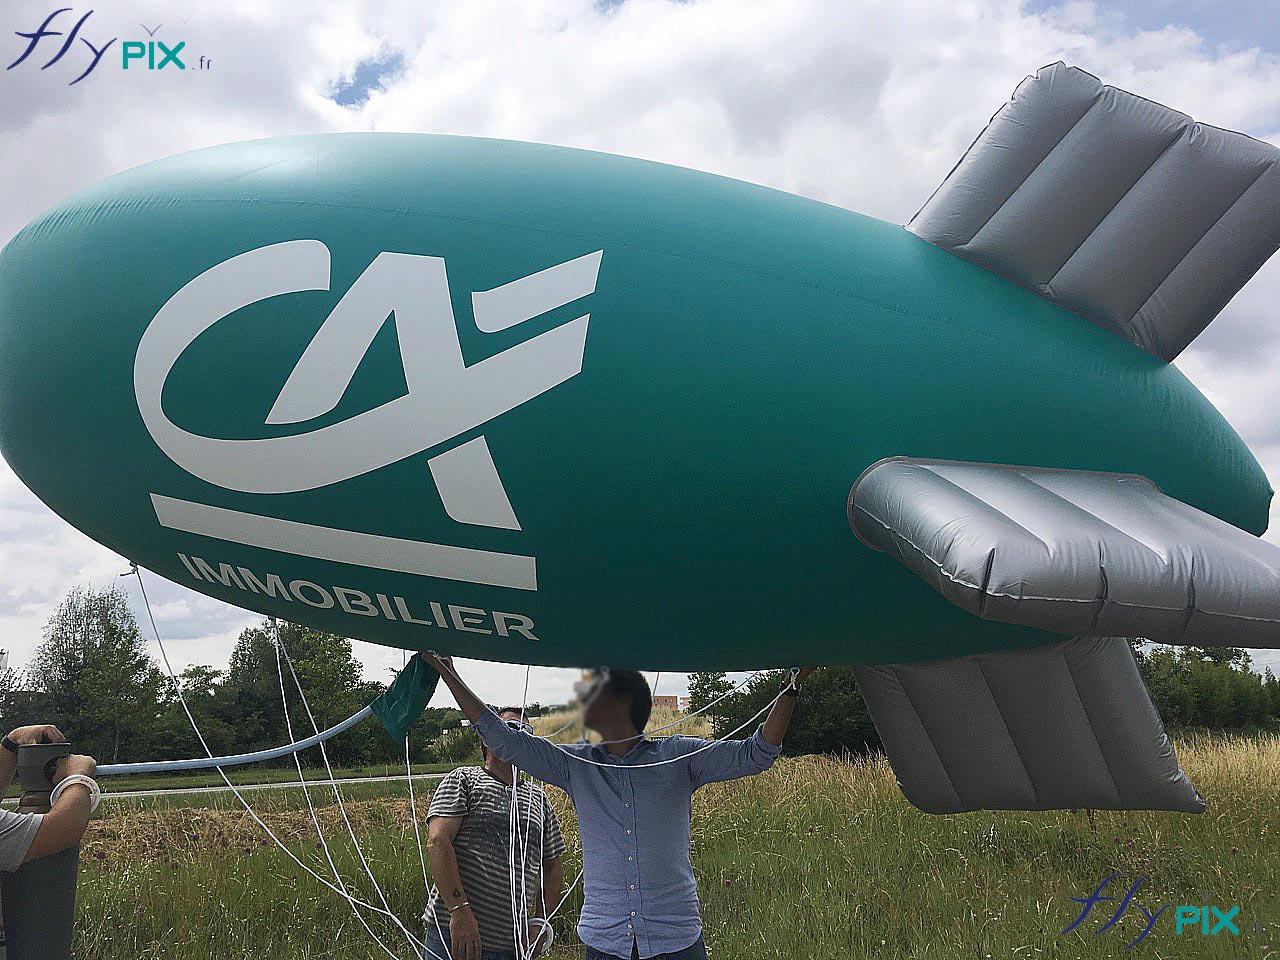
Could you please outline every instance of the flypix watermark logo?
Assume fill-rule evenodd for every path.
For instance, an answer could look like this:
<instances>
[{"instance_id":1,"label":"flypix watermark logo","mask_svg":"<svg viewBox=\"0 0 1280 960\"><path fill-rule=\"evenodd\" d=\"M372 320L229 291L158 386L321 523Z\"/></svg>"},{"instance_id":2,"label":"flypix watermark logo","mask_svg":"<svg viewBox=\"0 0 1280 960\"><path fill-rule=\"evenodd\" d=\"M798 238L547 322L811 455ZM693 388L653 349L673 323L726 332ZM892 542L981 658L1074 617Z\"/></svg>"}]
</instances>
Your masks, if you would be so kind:
<instances>
[{"instance_id":1,"label":"flypix watermark logo","mask_svg":"<svg viewBox=\"0 0 1280 960\"><path fill-rule=\"evenodd\" d=\"M1113 873L1102 880L1089 895L1070 898L1083 906L1080 915L1060 933L1067 934L1079 927L1095 908L1103 909L1102 904L1116 904L1111 917L1093 933L1098 936L1115 927L1131 905L1140 915L1143 926L1138 936L1126 944L1124 949L1129 950L1141 943L1152 931L1160 917L1173 907L1174 934L1180 937L1206 937L1219 935L1238 936L1249 933L1265 933L1266 925L1257 921L1247 926L1241 918L1240 905L1220 906L1212 904L1181 905L1167 904L1151 911L1136 900L1139 889L1148 878L1145 874L1132 883L1121 898L1103 893L1111 883L1121 877L1121 873Z\"/></svg>"},{"instance_id":2,"label":"flypix watermark logo","mask_svg":"<svg viewBox=\"0 0 1280 960\"><path fill-rule=\"evenodd\" d=\"M186 40L164 40L156 38L164 23L151 27L139 25L149 39L132 39L121 42L119 36L103 39L107 31L99 31L89 22L95 11L91 9L77 18L73 7L55 9L35 29L14 31L15 36L25 42L25 47L5 70L13 70L26 64L43 71L60 65L65 73L75 75L68 85L78 84L104 64L114 64L124 71L187 71L189 60L194 70L202 71L212 69L212 59L202 54L192 61L186 50ZM109 54L114 46L120 55Z\"/></svg>"}]
</instances>

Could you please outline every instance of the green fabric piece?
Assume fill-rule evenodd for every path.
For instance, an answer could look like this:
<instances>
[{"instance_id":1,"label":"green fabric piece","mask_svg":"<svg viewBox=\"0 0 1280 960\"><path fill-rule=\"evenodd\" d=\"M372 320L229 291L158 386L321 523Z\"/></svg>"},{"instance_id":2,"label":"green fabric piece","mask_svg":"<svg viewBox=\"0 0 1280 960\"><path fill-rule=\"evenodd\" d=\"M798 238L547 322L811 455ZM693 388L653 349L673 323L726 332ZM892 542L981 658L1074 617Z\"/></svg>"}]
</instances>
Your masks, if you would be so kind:
<instances>
[{"instance_id":1,"label":"green fabric piece","mask_svg":"<svg viewBox=\"0 0 1280 960\"><path fill-rule=\"evenodd\" d=\"M392 737L398 740L404 739L410 726L419 718L433 695L440 679L439 673L419 657L415 655L396 677L382 695L372 703L372 710Z\"/></svg>"}]
</instances>

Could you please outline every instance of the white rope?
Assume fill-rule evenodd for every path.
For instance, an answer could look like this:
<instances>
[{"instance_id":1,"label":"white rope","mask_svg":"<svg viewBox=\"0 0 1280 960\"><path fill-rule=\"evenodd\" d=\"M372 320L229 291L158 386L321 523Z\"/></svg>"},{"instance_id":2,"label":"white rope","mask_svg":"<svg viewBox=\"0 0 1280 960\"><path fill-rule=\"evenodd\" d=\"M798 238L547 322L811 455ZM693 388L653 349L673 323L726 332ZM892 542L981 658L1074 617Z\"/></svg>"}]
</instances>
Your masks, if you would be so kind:
<instances>
[{"instance_id":1,"label":"white rope","mask_svg":"<svg viewBox=\"0 0 1280 960\"><path fill-rule=\"evenodd\" d=\"M542 812L542 820L543 828L538 837L537 871L535 877L545 913L545 897L542 891L545 883L544 872L546 819L547 807L544 790L540 787L534 789L531 785L522 852L522 924L521 929L527 939L531 920L529 910L527 884L523 883L525 870L531 846L529 836L533 820L533 805L535 801L539 802ZM528 959L536 954L535 947L539 938L528 939L528 945L524 955Z\"/></svg>"},{"instance_id":2,"label":"white rope","mask_svg":"<svg viewBox=\"0 0 1280 960\"><path fill-rule=\"evenodd\" d=\"M549 913L545 914L545 918L549 926L551 920L556 916L572 894L583 877L585 870L585 865L579 871L577 875L570 885L566 888L561 898L554 909ZM545 891L543 891L543 904L545 913Z\"/></svg>"},{"instance_id":3,"label":"white rope","mask_svg":"<svg viewBox=\"0 0 1280 960\"><path fill-rule=\"evenodd\" d=\"M290 851L256 812L238 789L229 779L222 767L215 767L227 787L241 804L251 818L292 862L323 885L354 904L378 913L394 917L388 912L346 893L322 877ZM196 736L209 758L214 756L197 724L186 700L180 683L167 655L167 651L159 634L154 615L140 570L136 563L131 563L131 573L137 577L147 615L167 672L179 701Z\"/></svg>"},{"instance_id":4,"label":"white rope","mask_svg":"<svg viewBox=\"0 0 1280 960\"><path fill-rule=\"evenodd\" d=\"M435 960L453 960L449 943L445 938L439 920L438 912L435 908L436 899L439 894L438 888L429 880L426 855L424 851L419 823L416 813L408 733L406 730L405 743L407 777L410 801L411 816L414 828L427 898L427 903L423 913L424 929L428 917L432 919L440 943L445 951L445 956L441 957L425 944L426 934L424 930L424 953L430 953ZM402 651L402 667L407 665L407 651Z\"/></svg>"},{"instance_id":5,"label":"white rope","mask_svg":"<svg viewBox=\"0 0 1280 960\"><path fill-rule=\"evenodd\" d=\"M648 731L646 735L650 736L683 724L707 711L741 690L760 675L762 671L754 671L742 681L698 709L681 716L671 722ZM540 735L542 739L551 740L565 730L581 721L586 708L607 680L607 675L593 689L591 697L577 712L573 719L552 734ZM633 738L618 740L589 741L600 746L630 742Z\"/></svg>"},{"instance_id":6,"label":"white rope","mask_svg":"<svg viewBox=\"0 0 1280 960\"><path fill-rule=\"evenodd\" d=\"M519 819L519 770L513 766L512 771L513 780L508 812L508 861L510 902L514 951L518 956L524 953L524 933L521 928L527 894L525 887L525 873L526 863L522 847Z\"/></svg>"},{"instance_id":7,"label":"white rope","mask_svg":"<svg viewBox=\"0 0 1280 960\"><path fill-rule=\"evenodd\" d=\"M520 770L512 764L509 861L515 952L522 960L532 960L538 953L536 947L543 933L530 937L529 928L534 919L530 917L528 898L528 862L531 848L530 835L533 823L533 803L539 802L543 811L543 829L538 838L538 857L534 880L537 884L539 901L541 905L541 917L535 918L546 927L549 944L554 936L550 922L572 893L584 873L581 869L552 912L547 911L544 868L546 817L549 810L544 787L530 783L527 798L524 831L520 829L519 798ZM520 716L526 722L531 665L527 665ZM599 690L601 684L596 684L586 703L590 703Z\"/></svg>"},{"instance_id":8,"label":"white rope","mask_svg":"<svg viewBox=\"0 0 1280 960\"><path fill-rule=\"evenodd\" d=\"M526 891L524 889L524 876L525 862L522 855L518 856L518 849L521 837L519 823L519 771L513 764L511 792L508 809L508 852L509 890L511 898L512 931L515 954L523 955L525 938L520 928Z\"/></svg>"},{"instance_id":9,"label":"white rope","mask_svg":"<svg viewBox=\"0 0 1280 960\"><path fill-rule=\"evenodd\" d=\"M709 740L702 746L688 753L649 763L635 764L618 764L591 760L572 751L570 746L551 741L548 737L544 737L551 745L575 760L596 766L611 768L624 767L629 770L651 768L675 763L700 753L730 738L735 734L745 729L770 710L783 694L779 691L764 707L745 722L722 737ZM760 671L757 671L736 687L718 697L699 711L700 712L721 701L758 675ZM626 743L643 739L644 733L634 737L617 740L605 740L591 743L592 746ZM792 667L792 686L799 669ZM450 670L454 677L462 682L456 670ZM603 681L596 686L603 686Z\"/></svg>"},{"instance_id":10,"label":"white rope","mask_svg":"<svg viewBox=\"0 0 1280 960\"><path fill-rule=\"evenodd\" d=\"M729 739L735 734L745 729L770 710L775 705L782 694L780 692L759 711L744 723L720 738L707 741L704 745L687 753L654 762L634 764L625 764L611 763L593 760L573 752L569 746L556 743L551 744L571 758L580 762L600 767L631 770L663 766L681 761L705 751ZM634 738L609 742L624 743L642 739L644 735L642 734ZM590 744L595 746L600 744Z\"/></svg>"},{"instance_id":11,"label":"white rope","mask_svg":"<svg viewBox=\"0 0 1280 960\"><path fill-rule=\"evenodd\" d=\"M297 770L299 781L306 803L308 811L327 861L335 879L356 917L377 945L390 957L399 960L397 956L382 940L367 922L360 910L353 902L334 860L326 838L311 800L309 787L301 763L299 755L296 751L292 756ZM276 641L273 645L280 689L282 709L289 741L294 743L295 737L289 709L284 681L284 671L281 655L280 633L274 618L269 618L275 627Z\"/></svg>"},{"instance_id":12,"label":"white rope","mask_svg":"<svg viewBox=\"0 0 1280 960\"><path fill-rule=\"evenodd\" d=\"M670 723L658 727L646 733L650 735L661 732L684 723L693 718L702 714L741 690L759 676L762 671L754 671L742 681L703 706L680 717ZM602 745L610 743L628 742L624 741L598 741Z\"/></svg>"},{"instance_id":13,"label":"white rope","mask_svg":"<svg viewBox=\"0 0 1280 960\"><path fill-rule=\"evenodd\" d=\"M416 805L414 792L409 733L406 729L405 741L406 775L409 796L411 817L424 880L424 888L429 898L431 885L428 875L427 863L421 835L419 821L416 815ZM402 651L403 666L407 666L407 651Z\"/></svg>"},{"instance_id":14,"label":"white rope","mask_svg":"<svg viewBox=\"0 0 1280 960\"><path fill-rule=\"evenodd\" d=\"M531 945L526 946L528 923L527 856L528 833L532 819L532 799L526 817L526 826L523 835L520 826L520 770L512 763L511 768L512 778L509 814L509 846L508 855L513 931L513 942L516 954L522 957L527 956ZM526 723L529 683L532 665L526 665L520 716L521 723ZM529 794L531 799L535 789L531 782ZM541 883L540 863L537 881Z\"/></svg>"},{"instance_id":15,"label":"white rope","mask_svg":"<svg viewBox=\"0 0 1280 960\"><path fill-rule=\"evenodd\" d=\"M328 780L355 851L363 868L386 911L414 947L421 950L424 944L416 938L393 912L365 856L355 832L330 764L325 745L322 741L319 745ZM318 732L319 728L283 639L278 623L273 616L270 620L274 628L279 650L283 655L306 713L313 728Z\"/></svg>"},{"instance_id":16,"label":"white rope","mask_svg":"<svg viewBox=\"0 0 1280 960\"><path fill-rule=\"evenodd\" d=\"M438 897L442 902L443 898L439 893L438 887L433 884L430 891L427 909L424 913L424 922L427 915L431 916L441 944L445 950L446 956L442 959L429 948L424 948L439 960L453 960L450 945L451 941L447 941L443 933L439 920L438 911L434 908Z\"/></svg>"},{"instance_id":17,"label":"white rope","mask_svg":"<svg viewBox=\"0 0 1280 960\"><path fill-rule=\"evenodd\" d=\"M592 687L589 695L574 713L573 717L561 727L547 735L542 735L543 739L551 740L581 721L587 709L597 696L607 680L609 669L602 667L599 671L599 677L597 681Z\"/></svg>"}]
</instances>

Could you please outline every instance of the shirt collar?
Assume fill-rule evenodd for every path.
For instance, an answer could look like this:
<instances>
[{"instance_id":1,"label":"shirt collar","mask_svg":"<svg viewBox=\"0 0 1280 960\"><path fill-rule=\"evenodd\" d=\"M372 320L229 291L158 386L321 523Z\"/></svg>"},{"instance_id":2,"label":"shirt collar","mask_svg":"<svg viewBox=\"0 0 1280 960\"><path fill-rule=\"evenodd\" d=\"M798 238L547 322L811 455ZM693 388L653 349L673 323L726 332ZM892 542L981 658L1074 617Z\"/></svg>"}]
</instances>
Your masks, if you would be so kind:
<instances>
[{"instance_id":1,"label":"shirt collar","mask_svg":"<svg viewBox=\"0 0 1280 960\"><path fill-rule=\"evenodd\" d=\"M617 761L621 761L631 757L643 748L654 745L656 741L641 732L639 740L629 749L623 755L618 755L610 753L603 744L597 743L591 744L593 753L605 756Z\"/></svg>"},{"instance_id":2,"label":"shirt collar","mask_svg":"<svg viewBox=\"0 0 1280 960\"><path fill-rule=\"evenodd\" d=\"M491 771L487 767L482 764L478 768L487 778L500 785L508 788L512 785L503 781L499 778Z\"/></svg>"}]
</instances>

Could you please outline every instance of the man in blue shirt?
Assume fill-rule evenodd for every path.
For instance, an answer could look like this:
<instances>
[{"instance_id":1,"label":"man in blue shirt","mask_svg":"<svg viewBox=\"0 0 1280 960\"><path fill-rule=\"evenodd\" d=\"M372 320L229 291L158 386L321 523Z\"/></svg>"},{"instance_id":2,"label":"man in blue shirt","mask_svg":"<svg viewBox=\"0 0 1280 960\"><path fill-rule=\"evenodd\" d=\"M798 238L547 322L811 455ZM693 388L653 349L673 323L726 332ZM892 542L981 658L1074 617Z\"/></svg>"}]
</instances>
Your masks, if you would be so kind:
<instances>
[{"instance_id":1,"label":"man in blue shirt","mask_svg":"<svg viewBox=\"0 0 1280 960\"><path fill-rule=\"evenodd\" d=\"M645 677L636 671L609 671L599 676L584 705L584 724L602 736L602 744L562 745L507 726L459 677L450 659L421 654L437 670L481 738L497 757L569 793L577 812L584 857L584 903L578 927L587 960L704 960L706 954L690 853L691 795L701 785L749 776L767 770L779 754L800 683L813 669L803 669L784 688L762 725L748 739L715 741L679 736L654 740L643 735L653 703Z\"/></svg>"}]
</instances>

